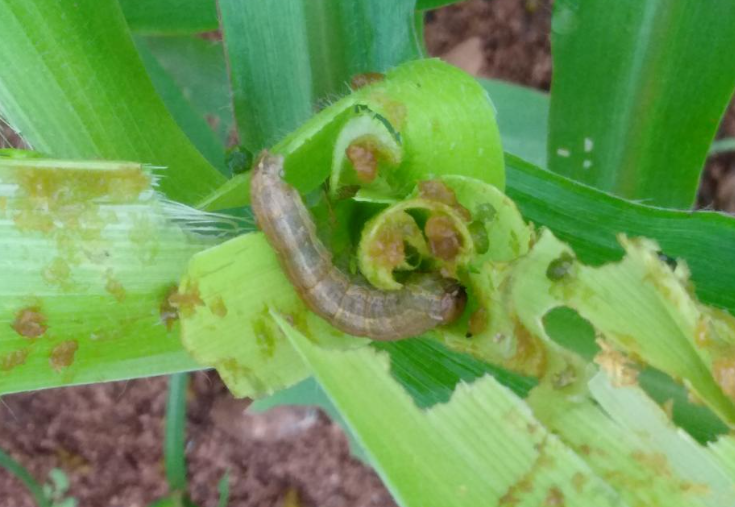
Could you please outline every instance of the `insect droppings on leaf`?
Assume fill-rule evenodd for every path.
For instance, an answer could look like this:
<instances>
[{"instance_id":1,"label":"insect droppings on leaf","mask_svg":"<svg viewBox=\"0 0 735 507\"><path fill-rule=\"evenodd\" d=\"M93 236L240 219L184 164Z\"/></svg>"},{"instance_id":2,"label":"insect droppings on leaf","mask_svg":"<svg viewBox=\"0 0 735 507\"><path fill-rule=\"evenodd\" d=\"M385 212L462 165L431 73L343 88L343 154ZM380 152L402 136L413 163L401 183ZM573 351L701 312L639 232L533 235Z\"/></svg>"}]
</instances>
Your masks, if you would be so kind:
<instances>
[{"instance_id":1,"label":"insect droppings on leaf","mask_svg":"<svg viewBox=\"0 0 735 507\"><path fill-rule=\"evenodd\" d=\"M173 284L167 291L159 307L159 314L160 320L166 327L168 331L171 331L175 323L179 318L178 309L173 304L171 300L172 296L178 293L178 287Z\"/></svg>"},{"instance_id":2,"label":"insect droppings on leaf","mask_svg":"<svg viewBox=\"0 0 735 507\"><path fill-rule=\"evenodd\" d=\"M27 338L37 338L45 334L48 328L46 316L41 311L39 307L35 306L21 309L16 315L16 317L11 327L20 335Z\"/></svg>"},{"instance_id":3,"label":"insect droppings on leaf","mask_svg":"<svg viewBox=\"0 0 735 507\"><path fill-rule=\"evenodd\" d=\"M556 372L553 376L552 383L554 389L562 389L571 385L577 380L577 373L572 365L568 365L560 371Z\"/></svg>"},{"instance_id":4,"label":"insect droppings on leaf","mask_svg":"<svg viewBox=\"0 0 735 507\"><path fill-rule=\"evenodd\" d=\"M222 318L227 316L228 310L223 299L220 295L216 295L208 305L210 310L214 315Z\"/></svg>"},{"instance_id":5,"label":"insect droppings on leaf","mask_svg":"<svg viewBox=\"0 0 735 507\"><path fill-rule=\"evenodd\" d=\"M461 205L457 199L455 192L443 182L439 180L427 180L419 182L418 187L420 197L433 201L442 203L454 209L462 218L466 222L471 221L471 215L468 209Z\"/></svg>"},{"instance_id":6,"label":"insect droppings on leaf","mask_svg":"<svg viewBox=\"0 0 735 507\"><path fill-rule=\"evenodd\" d=\"M569 276L574 264L574 257L567 252L564 252L556 259L550 262L547 268L546 273L547 278L552 281L559 281Z\"/></svg>"},{"instance_id":7,"label":"insect droppings on leaf","mask_svg":"<svg viewBox=\"0 0 735 507\"><path fill-rule=\"evenodd\" d=\"M78 343L74 340L68 340L56 345L51 351L49 361L53 369L58 372L65 368L69 367L73 363L76 352L78 348Z\"/></svg>"},{"instance_id":8,"label":"insect droppings on leaf","mask_svg":"<svg viewBox=\"0 0 735 507\"><path fill-rule=\"evenodd\" d=\"M513 334L516 344L516 352L511 360L512 366L525 374L539 377L543 377L546 373L548 364L546 346L536 337L515 317L514 322Z\"/></svg>"},{"instance_id":9,"label":"insect droppings on leaf","mask_svg":"<svg viewBox=\"0 0 735 507\"><path fill-rule=\"evenodd\" d=\"M447 216L433 214L427 221L424 230L429 243L429 247L432 254L436 257L445 261L451 261L455 259L461 250L460 236L451 219Z\"/></svg>"},{"instance_id":10,"label":"insect droppings on leaf","mask_svg":"<svg viewBox=\"0 0 735 507\"><path fill-rule=\"evenodd\" d=\"M403 236L400 228L387 226L381 229L375 240L371 243L369 252L371 259L388 268L393 269L402 264L405 259L405 248Z\"/></svg>"},{"instance_id":11,"label":"insect droppings on leaf","mask_svg":"<svg viewBox=\"0 0 735 507\"><path fill-rule=\"evenodd\" d=\"M660 250L656 252L657 257L663 262L667 264L672 270L676 270L678 264L676 259L666 254L662 251L661 252Z\"/></svg>"},{"instance_id":12,"label":"insect droppings on leaf","mask_svg":"<svg viewBox=\"0 0 735 507\"><path fill-rule=\"evenodd\" d=\"M358 180L364 183L370 183L378 176L378 162L376 154L376 148L369 142L355 141L347 147L345 154L355 170Z\"/></svg>"}]
</instances>

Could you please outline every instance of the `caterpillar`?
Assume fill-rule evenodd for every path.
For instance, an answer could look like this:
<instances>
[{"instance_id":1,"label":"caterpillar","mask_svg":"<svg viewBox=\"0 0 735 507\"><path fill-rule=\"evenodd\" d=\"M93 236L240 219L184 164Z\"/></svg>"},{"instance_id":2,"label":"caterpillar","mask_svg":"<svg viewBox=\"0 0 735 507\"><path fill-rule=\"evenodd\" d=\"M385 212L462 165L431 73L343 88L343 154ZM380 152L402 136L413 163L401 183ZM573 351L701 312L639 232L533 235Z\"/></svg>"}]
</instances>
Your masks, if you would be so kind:
<instances>
[{"instance_id":1,"label":"caterpillar","mask_svg":"<svg viewBox=\"0 0 735 507\"><path fill-rule=\"evenodd\" d=\"M285 273L299 296L309 309L343 332L376 340L399 340L419 335L436 327L453 322L462 314L466 303L466 293L459 283L431 273L412 274L400 290L383 291L370 286L359 278L348 275L333 264L331 254L318 238L315 225L298 192L283 180L283 157L263 152L253 171L250 185L251 205L258 224L274 250Z\"/></svg>"}]
</instances>

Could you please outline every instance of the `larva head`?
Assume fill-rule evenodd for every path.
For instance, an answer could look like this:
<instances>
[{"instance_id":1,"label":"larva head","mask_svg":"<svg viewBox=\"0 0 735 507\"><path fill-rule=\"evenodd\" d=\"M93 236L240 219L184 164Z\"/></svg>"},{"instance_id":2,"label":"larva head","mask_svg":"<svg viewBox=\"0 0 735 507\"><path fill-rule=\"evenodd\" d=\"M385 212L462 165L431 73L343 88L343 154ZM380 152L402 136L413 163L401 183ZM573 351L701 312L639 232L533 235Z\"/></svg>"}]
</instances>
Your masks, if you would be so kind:
<instances>
[{"instance_id":1,"label":"larva head","mask_svg":"<svg viewBox=\"0 0 735 507\"><path fill-rule=\"evenodd\" d=\"M424 306L426 312L434 322L433 327L450 324L459 318L464 311L467 300L465 289L455 280L442 277L436 273L424 274L413 274L406 280L404 287Z\"/></svg>"},{"instance_id":2,"label":"larva head","mask_svg":"<svg viewBox=\"0 0 735 507\"><path fill-rule=\"evenodd\" d=\"M440 301L442 320L442 325L450 324L460 317L464 311L467 300L467 295L464 288L458 283L453 281L447 281L447 285L444 293Z\"/></svg>"},{"instance_id":3,"label":"larva head","mask_svg":"<svg viewBox=\"0 0 735 507\"><path fill-rule=\"evenodd\" d=\"M274 178L283 178L283 170L284 160L282 155L272 154L266 150L262 150L254 164L255 172L260 173L267 177Z\"/></svg>"}]
</instances>

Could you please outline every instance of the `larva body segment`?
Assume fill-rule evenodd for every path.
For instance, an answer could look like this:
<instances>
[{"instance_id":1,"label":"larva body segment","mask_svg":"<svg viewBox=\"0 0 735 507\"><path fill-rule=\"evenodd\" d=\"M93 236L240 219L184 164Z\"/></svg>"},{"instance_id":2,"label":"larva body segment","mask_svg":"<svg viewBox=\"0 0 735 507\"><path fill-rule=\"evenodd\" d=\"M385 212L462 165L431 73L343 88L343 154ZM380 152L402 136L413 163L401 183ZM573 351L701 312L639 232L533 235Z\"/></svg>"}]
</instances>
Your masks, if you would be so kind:
<instances>
[{"instance_id":1,"label":"larva body segment","mask_svg":"<svg viewBox=\"0 0 735 507\"><path fill-rule=\"evenodd\" d=\"M394 291L381 291L349 276L333 265L331 255L318 238L315 225L298 192L283 180L283 157L264 153L254 169L251 180L251 204L259 226L276 252L283 269L299 295L308 307L335 327L351 335L367 337L376 340L397 340L419 335L438 326L450 323L460 316L466 303L466 294L459 284L432 274L420 274L411 276L402 289Z\"/></svg>"}]
</instances>

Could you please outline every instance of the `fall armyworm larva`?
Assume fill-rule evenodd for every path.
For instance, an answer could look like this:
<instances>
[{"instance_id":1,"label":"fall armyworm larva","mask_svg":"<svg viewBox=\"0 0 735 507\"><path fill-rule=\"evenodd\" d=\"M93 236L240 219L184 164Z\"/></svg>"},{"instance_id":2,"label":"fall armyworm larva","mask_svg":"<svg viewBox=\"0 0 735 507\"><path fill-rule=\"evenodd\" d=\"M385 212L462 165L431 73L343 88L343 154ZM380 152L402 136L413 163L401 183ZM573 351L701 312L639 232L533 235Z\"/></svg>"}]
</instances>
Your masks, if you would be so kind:
<instances>
[{"instance_id":1,"label":"fall armyworm larva","mask_svg":"<svg viewBox=\"0 0 735 507\"><path fill-rule=\"evenodd\" d=\"M399 291L381 291L347 275L333 265L331 254L318 238L315 225L298 192L283 180L283 157L264 153L253 171L250 187L252 208L260 227L277 254L284 271L301 298L308 307L335 327L351 335L368 337L375 340L397 340L419 335L438 326L450 323L462 314L466 302L466 294L458 283L433 274L413 274Z\"/></svg>"}]
</instances>

